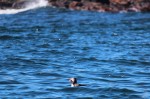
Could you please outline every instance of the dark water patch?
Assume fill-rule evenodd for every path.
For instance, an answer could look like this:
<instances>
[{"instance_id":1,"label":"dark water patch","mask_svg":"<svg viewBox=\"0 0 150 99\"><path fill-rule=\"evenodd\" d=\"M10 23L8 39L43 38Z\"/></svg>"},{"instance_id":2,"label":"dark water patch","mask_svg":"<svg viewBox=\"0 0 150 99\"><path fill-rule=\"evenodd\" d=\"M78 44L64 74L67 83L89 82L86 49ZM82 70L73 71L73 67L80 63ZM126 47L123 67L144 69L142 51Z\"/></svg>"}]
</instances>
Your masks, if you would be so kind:
<instances>
[{"instance_id":1,"label":"dark water patch","mask_svg":"<svg viewBox=\"0 0 150 99\"><path fill-rule=\"evenodd\" d=\"M62 55L66 52L64 52L60 50L61 51L57 50L50 50L49 52L51 53L60 55L61 53Z\"/></svg>"},{"instance_id":2,"label":"dark water patch","mask_svg":"<svg viewBox=\"0 0 150 99\"><path fill-rule=\"evenodd\" d=\"M36 47L45 48L50 48L51 47L50 44L46 43L45 44L41 44L38 46ZM47 51L49 51L48 49Z\"/></svg>"},{"instance_id":3,"label":"dark water patch","mask_svg":"<svg viewBox=\"0 0 150 99\"><path fill-rule=\"evenodd\" d=\"M94 92L98 89L92 89L84 87L79 87L75 88L65 88L61 90L72 93L79 92L79 93L82 92Z\"/></svg>"},{"instance_id":4,"label":"dark water patch","mask_svg":"<svg viewBox=\"0 0 150 99\"><path fill-rule=\"evenodd\" d=\"M113 61L121 64L125 64L129 66L136 65L149 65L150 63L148 62L143 61L143 62L140 60L135 60L121 59L116 59L118 60Z\"/></svg>"},{"instance_id":5,"label":"dark water patch","mask_svg":"<svg viewBox=\"0 0 150 99\"><path fill-rule=\"evenodd\" d=\"M19 90L30 90L30 87L28 86L23 86L19 88L17 89Z\"/></svg>"},{"instance_id":6,"label":"dark water patch","mask_svg":"<svg viewBox=\"0 0 150 99\"><path fill-rule=\"evenodd\" d=\"M148 92L150 91L148 88L150 87L150 85L148 81L144 81L142 82L143 81L140 82L135 84L140 88L145 88L145 91Z\"/></svg>"},{"instance_id":7,"label":"dark water patch","mask_svg":"<svg viewBox=\"0 0 150 99\"><path fill-rule=\"evenodd\" d=\"M0 40L11 40L16 39L14 40L18 39L21 39L21 37L17 36L12 36L6 35L2 35L1 37L0 35Z\"/></svg>"},{"instance_id":8,"label":"dark water patch","mask_svg":"<svg viewBox=\"0 0 150 99\"><path fill-rule=\"evenodd\" d=\"M37 91L27 91L29 92L24 92L23 95L26 96L38 97L38 94L40 96L41 95L48 94L48 92L44 91L45 92Z\"/></svg>"},{"instance_id":9,"label":"dark water patch","mask_svg":"<svg viewBox=\"0 0 150 99\"><path fill-rule=\"evenodd\" d=\"M27 30L23 28L22 27L18 29L18 27L7 27L1 26L0 29L0 33L6 33L4 32L12 34L10 33L16 33L25 32Z\"/></svg>"},{"instance_id":10,"label":"dark water patch","mask_svg":"<svg viewBox=\"0 0 150 99\"><path fill-rule=\"evenodd\" d=\"M89 62L92 61L90 62L99 61L97 58L94 57L91 57L87 58L82 58L76 61L79 62Z\"/></svg>"},{"instance_id":11,"label":"dark water patch","mask_svg":"<svg viewBox=\"0 0 150 99\"><path fill-rule=\"evenodd\" d=\"M15 64L19 66L22 65L25 65L27 63L30 64L35 64L37 63L33 60L29 59L21 59L21 56L20 58L18 57L11 57L13 58L8 58L7 60L7 64L12 63L10 64ZM24 63L25 63L25 64L24 64Z\"/></svg>"},{"instance_id":12,"label":"dark water patch","mask_svg":"<svg viewBox=\"0 0 150 99\"><path fill-rule=\"evenodd\" d=\"M134 72L137 74L145 77L150 77L147 75L150 75L150 72L146 71L136 71L138 72Z\"/></svg>"},{"instance_id":13,"label":"dark water patch","mask_svg":"<svg viewBox=\"0 0 150 99\"><path fill-rule=\"evenodd\" d=\"M14 59L11 58L11 61L10 58L2 62L1 67L1 68L14 69L27 69L31 68L29 69L38 68L43 68L43 67L48 65L43 62L40 62L35 59L36 60L28 59L30 60L26 59L16 59L12 58Z\"/></svg>"},{"instance_id":14,"label":"dark water patch","mask_svg":"<svg viewBox=\"0 0 150 99\"><path fill-rule=\"evenodd\" d=\"M8 80L6 81L0 81L0 84L5 84L3 85L12 84L24 84L20 82L15 80Z\"/></svg>"},{"instance_id":15,"label":"dark water patch","mask_svg":"<svg viewBox=\"0 0 150 99\"><path fill-rule=\"evenodd\" d=\"M103 90L107 92L113 92L122 93L131 94L135 94L139 92L129 89L123 88L124 89L116 88L107 88Z\"/></svg>"},{"instance_id":16,"label":"dark water patch","mask_svg":"<svg viewBox=\"0 0 150 99\"><path fill-rule=\"evenodd\" d=\"M142 31L148 29L148 26L143 25L145 26L143 27L137 27L131 28L131 30L136 31L140 31L141 30Z\"/></svg>"},{"instance_id":17,"label":"dark water patch","mask_svg":"<svg viewBox=\"0 0 150 99\"><path fill-rule=\"evenodd\" d=\"M94 99L92 97L88 97L84 96L86 97L80 97L76 99ZM72 96L72 98L73 98L73 97Z\"/></svg>"},{"instance_id":18,"label":"dark water patch","mask_svg":"<svg viewBox=\"0 0 150 99\"><path fill-rule=\"evenodd\" d=\"M94 79L93 77L93 80L97 80L98 81L111 83L114 82L115 83L117 81L113 80L112 80L108 78L104 78Z\"/></svg>"},{"instance_id":19,"label":"dark water patch","mask_svg":"<svg viewBox=\"0 0 150 99\"><path fill-rule=\"evenodd\" d=\"M35 74L37 76L43 76L47 77L48 76L60 77L63 76L57 73L53 73L52 71L49 71L49 73L40 72Z\"/></svg>"}]
</instances>

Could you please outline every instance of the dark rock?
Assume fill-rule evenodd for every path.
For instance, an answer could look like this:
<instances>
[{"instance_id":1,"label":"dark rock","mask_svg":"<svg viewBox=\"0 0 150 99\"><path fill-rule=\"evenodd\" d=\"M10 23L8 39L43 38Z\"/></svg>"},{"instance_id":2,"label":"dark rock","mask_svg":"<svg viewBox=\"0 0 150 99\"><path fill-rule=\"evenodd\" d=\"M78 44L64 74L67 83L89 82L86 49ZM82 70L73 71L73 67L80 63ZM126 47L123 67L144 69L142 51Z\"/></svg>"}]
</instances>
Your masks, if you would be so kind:
<instances>
[{"instance_id":1,"label":"dark rock","mask_svg":"<svg viewBox=\"0 0 150 99\"><path fill-rule=\"evenodd\" d=\"M10 8L12 7L12 3L8 2L0 2L0 7L1 9Z\"/></svg>"},{"instance_id":2,"label":"dark rock","mask_svg":"<svg viewBox=\"0 0 150 99\"><path fill-rule=\"evenodd\" d=\"M98 11L107 11L111 12L128 11L150 11L150 1L148 0L48 0L50 6L52 6L64 8L79 10L83 10ZM34 0L0 0L0 8L2 9L11 8L15 8L19 9L20 8L24 8L30 4L32 2L37 2Z\"/></svg>"},{"instance_id":3,"label":"dark rock","mask_svg":"<svg viewBox=\"0 0 150 99\"><path fill-rule=\"evenodd\" d=\"M34 0L22 0L24 1L20 1L13 3L12 8L20 9L21 8L25 8L29 5L34 4L38 1Z\"/></svg>"},{"instance_id":4,"label":"dark rock","mask_svg":"<svg viewBox=\"0 0 150 99\"><path fill-rule=\"evenodd\" d=\"M69 4L71 3L68 2L64 2L64 4L65 8L69 8Z\"/></svg>"},{"instance_id":5,"label":"dark rock","mask_svg":"<svg viewBox=\"0 0 150 99\"><path fill-rule=\"evenodd\" d=\"M108 0L90 0L93 2L99 2L103 4L110 4L110 1Z\"/></svg>"}]
</instances>

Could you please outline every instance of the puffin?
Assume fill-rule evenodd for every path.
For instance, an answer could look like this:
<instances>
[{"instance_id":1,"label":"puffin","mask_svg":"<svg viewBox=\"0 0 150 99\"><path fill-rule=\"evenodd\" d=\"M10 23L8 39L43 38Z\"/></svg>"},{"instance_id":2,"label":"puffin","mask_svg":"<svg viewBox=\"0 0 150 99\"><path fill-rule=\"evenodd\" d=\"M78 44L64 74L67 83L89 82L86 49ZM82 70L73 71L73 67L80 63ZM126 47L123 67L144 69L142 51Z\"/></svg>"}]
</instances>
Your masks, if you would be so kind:
<instances>
[{"instance_id":1,"label":"puffin","mask_svg":"<svg viewBox=\"0 0 150 99\"><path fill-rule=\"evenodd\" d=\"M84 84L78 84L77 82L77 78L70 78L69 80L71 84L71 87L76 87L83 86L87 86Z\"/></svg>"}]
</instances>

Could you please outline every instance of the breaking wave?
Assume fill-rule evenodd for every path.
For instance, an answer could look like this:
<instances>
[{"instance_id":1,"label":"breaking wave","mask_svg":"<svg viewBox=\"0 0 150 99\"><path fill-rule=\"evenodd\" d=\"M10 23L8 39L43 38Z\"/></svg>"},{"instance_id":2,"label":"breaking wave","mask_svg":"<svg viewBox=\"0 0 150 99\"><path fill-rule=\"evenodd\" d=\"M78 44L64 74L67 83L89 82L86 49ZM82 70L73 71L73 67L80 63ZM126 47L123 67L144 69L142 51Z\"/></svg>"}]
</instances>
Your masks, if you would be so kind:
<instances>
[{"instance_id":1,"label":"breaking wave","mask_svg":"<svg viewBox=\"0 0 150 99\"><path fill-rule=\"evenodd\" d=\"M32 1L27 4L29 5L25 5L25 8L19 9L10 9L0 10L0 14L15 14L21 12L22 12L33 9L41 7L44 7L48 5L48 1L44 0L34 0L34 2Z\"/></svg>"}]
</instances>

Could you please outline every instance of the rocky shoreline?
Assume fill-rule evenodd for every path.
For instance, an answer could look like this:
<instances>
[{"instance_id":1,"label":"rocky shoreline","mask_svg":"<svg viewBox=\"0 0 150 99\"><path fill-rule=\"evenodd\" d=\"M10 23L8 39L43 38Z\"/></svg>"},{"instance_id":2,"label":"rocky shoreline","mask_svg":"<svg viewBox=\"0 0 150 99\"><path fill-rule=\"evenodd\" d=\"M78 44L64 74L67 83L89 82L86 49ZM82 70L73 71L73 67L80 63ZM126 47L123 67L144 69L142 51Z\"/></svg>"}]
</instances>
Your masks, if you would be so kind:
<instances>
[{"instance_id":1,"label":"rocky shoreline","mask_svg":"<svg viewBox=\"0 0 150 99\"><path fill-rule=\"evenodd\" d=\"M76 10L87 10L91 11L108 12L118 12L122 11L127 12L139 12L137 11L145 12L149 12L150 10L150 1L148 0L48 0L49 6L57 7L60 8L64 8ZM35 1L33 0L0 0L0 9L6 9L11 8L18 9L23 8L23 5L30 1Z\"/></svg>"},{"instance_id":2,"label":"rocky shoreline","mask_svg":"<svg viewBox=\"0 0 150 99\"><path fill-rule=\"evenodd\" d=\"M139 11L150 11L150 2L147 0L135 0L137 1L133 0L88 0L90 1L86 0L73 0L67 1L69 0L62 0L65 2L63 2L60 0L49 0L50 5L57 7L61 7L66 8L77 10L88 10L92 11L107 12L112 12L127 11L127 12L132 11L134 12Z\"/></svg>"}]
</instances>

